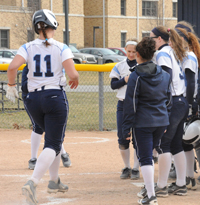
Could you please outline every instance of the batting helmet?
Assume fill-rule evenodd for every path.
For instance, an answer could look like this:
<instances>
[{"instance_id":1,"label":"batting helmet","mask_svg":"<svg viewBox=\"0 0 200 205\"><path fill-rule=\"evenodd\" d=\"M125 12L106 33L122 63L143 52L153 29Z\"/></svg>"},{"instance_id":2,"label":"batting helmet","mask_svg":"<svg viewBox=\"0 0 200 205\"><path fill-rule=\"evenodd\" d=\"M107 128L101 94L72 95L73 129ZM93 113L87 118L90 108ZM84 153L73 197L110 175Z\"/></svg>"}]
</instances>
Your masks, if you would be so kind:
<instances>
[{"instance_id":1,"label":"batting helmet","mask_svg":"<svg viewBox=\"0 0 200 205\"><path fill-rule=\"evenodd\" d=\"M190 121L185 124L183 139L183 142L187 144L192 144L195 148L199 143L200 145L200 118L196 118Z\"/></svg>"},{"instance_id":2,"label":"batting helmet","mask_svg":"<svg viewBox=\"0 0 200 205\"><path fill-rule=\"evenodd\" d=\"M40 22L44 22L46 27L48 27L48 26L54 29L55 30L57 29L58 23L56 20L56 18L53 12L49 10L45 9L41 9L43 10L39 10L35 12L32 19L32 24L33 22L34 28L36 33L39 34L39 33L38 29L40 28L38 24Z\"/></svg>"}]
</instances>

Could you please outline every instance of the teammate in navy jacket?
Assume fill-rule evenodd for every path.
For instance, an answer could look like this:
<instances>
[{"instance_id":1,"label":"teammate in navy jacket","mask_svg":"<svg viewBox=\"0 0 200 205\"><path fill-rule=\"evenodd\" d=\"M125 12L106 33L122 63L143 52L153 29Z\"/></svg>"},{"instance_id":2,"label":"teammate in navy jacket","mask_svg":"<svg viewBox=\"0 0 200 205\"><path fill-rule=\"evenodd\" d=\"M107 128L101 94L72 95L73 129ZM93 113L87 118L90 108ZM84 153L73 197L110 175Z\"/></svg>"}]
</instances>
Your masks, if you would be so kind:
<instances>
[{"instance_id":1,"label":"teammate in navy jacket","mask_svg":"<svg viewBox=\"0 0 200 205\"><path fill-rule=\"evenodd\" d=\"M140 41L136 47L136 59L139 65L136 66L134 72L130 74L124 104L124 117L122 127L124 139L129 140L130 138L130 129L134 126L134 134L136 145L136 150L140 165L146 189L147 189L147 195L143 199L139 200L139 204L157 204L157 200L154 189L154 167L152 154L154 147L159 153L160 151L159 146L161 138L169 124L169 114L171 106L170 76L167 72L163 71L161 67L154 64L151 60L155 51L155 41L149 37L144 37L141 42Z\"/></svg>"}]
</instances>

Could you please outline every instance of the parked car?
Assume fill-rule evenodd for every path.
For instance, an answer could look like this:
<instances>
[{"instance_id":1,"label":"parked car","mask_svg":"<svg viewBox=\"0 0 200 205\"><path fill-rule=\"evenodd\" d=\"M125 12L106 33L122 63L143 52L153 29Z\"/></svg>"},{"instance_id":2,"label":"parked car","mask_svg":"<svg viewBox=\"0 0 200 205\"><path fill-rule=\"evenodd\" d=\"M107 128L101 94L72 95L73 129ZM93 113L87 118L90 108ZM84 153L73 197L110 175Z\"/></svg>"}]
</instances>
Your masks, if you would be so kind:
<instances>
[{"instance_id":1,"label":"parked car","mask_svg":"<svg viewBox=\"0 0 200 205\"><path fill-rule=\"evenodd\" d=\"M5 48L0 48L0 64L10 64L17 52L17 50Z\"/></svg>"},{"instance_id":2,"label":"parked car","mask_svg":"<svg viewBox=\"0 0 200 205\"><path fill-rule=\"evenodd\" d=\"M13 59L17 52L17 50L15 49L1 48L0 49L0 58L12 58Z\"/></svg>"},{"instance_id":3,"label":"parked car","mask_svg":"<svg viewBox=\"0 0 200 205\"><path fill-rule=\"evenodd\" d=\"M117 54L123 56L127 56L126 52L124 48L108 48Z\"/></svg>"},{"instance_id":4,"label":"parked car","mask_svg":"<svg viewBox=\"0 0 200 205\"><path fill-rule=\"evenodd\" d=\"M95 48L91 47L93 48L86 48L80 49L80 52L83 53L88 53L94 55L96 59L97 60L99 56L102 56L103 58L103 63L108 63L119 62L125 59L127 57L118 55L116 53L111 50L107 48Z\"/></svg>"},{"instance_id":5,"label":"parked car","mask_svg":"<svg viewBox=\"0 0 200 205\"><path fill-rule=\"evenodd\" d=\"M93 64L97 63L97 62L94 55L88 54L84 54L82 53L76 48L72 45L69 45L69 47L71 50L74 56L73 61L74 59L75 64Z\"/></svg>"},{"instance_id":6,"label":"parked car","mask_svg":"<svg viewBox=\"0 0 200 205\"><path fill-rule=\"evenodd\" d=\"M10 64L13 59L14 58L4 58L0 57L0 64Z\"/></svg>"}]
</instances>

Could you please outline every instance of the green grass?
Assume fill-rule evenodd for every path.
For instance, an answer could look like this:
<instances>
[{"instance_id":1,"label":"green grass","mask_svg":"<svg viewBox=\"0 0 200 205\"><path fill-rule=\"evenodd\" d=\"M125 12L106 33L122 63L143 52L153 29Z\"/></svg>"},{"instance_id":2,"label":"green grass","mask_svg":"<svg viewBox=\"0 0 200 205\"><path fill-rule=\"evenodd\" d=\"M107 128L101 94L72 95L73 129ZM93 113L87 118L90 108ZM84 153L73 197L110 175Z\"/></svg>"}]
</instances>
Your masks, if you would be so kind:
<instances>
[{"instance_id":1,"label":"green grass","mask_svg":"<svg viewBox=\"0 0 200 205\"><path fill-rule=\"evenodd\" d=\"M73 92L67 93L67 97L69 102L69 113L67 126L67 130L99 130L99 92L90 92L84 91L86 92ZM26 112L27 111L22 110L16 111L18 108L22 109L24 108L22 100L14 104L6 100L4 106L6 109L3 113L2 108L0 103L0 128L9 128L7 129L16 128L31 128L31 122ZM104 92L103 119L104 130L116 129L116 112L117 100L115 92ZM79 85L99 85L99 72L85 72L81 71L80 73L79 71L80 79ZM109 73L104 73L104 85L110 85ZM7 77L7 73L2 73L4 74L0 74L0 81L5 81ZM21 75L18 76L21 82ZM4 92L4 100L6 98Z\"/></svg>"}]
</instances>

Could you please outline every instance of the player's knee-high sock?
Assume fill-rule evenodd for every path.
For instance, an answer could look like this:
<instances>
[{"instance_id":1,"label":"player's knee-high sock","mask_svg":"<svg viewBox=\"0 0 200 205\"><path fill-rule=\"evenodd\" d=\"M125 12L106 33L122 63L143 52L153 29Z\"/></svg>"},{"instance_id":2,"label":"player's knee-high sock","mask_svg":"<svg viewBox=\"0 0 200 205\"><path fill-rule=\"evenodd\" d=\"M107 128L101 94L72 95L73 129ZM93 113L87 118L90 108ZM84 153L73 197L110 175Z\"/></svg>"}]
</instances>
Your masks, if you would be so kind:
<instances>
[{"instance_id":1,"label":"player's knee-high sock","mask_svg":"<svg viewBox=\"0 0 200 205\"><path fill-rule=\"evenodd\" d=\"M42 152L38 158L38 160L37 160L35 168L32 175L31 180L35 182L34 183L38 184L38 183L43 176L47 171L53 162L56 156L56 152L52 149L48 148L45 148Z\"/></svg>"},{"instance_id":2,"label":"player's knee-high sock","mask_svg":"<svg viewBox=\"0 0 200 205\"><path fill-rule=\"evenodd\" d=\"M185 152L186 160L186 176L189 177L194 178L194 158L195 160L194 154L194 150L189 151Z\"/></svg>"},{"instance_id":3,"label":"player's knee-high sock","mask_svg":"<svg viewBox=\"0 0 200 205\"><path fill-rule=\"evenodd\" d=\"M36 158L37 158L38 151L40 144L42 136L41 134L38 134L33 131L32 130L31 137L31 159Z\"/></svg>"},{"instance_id":4,"label":"player's knee-high sock","mask_svg":"<svg viewBox=\"0 0 200 205\"><path fill-rule=\"evenodd\" d=\"M170 170L171 166L171 153L163 153L165 154L160 154L158 158L158 180L157 184L159 188L163 188L163 187L167 186L167 183Z\"/></svg>"},{"instance_id":5,"label":"player's knee-high sock","mask_svg":"<svg viewBox=\"0 0 200 205\"><path fill-rule=\"evenodd\" d=\"M175 155L174 156L174 161L176 172L177 179L176 177L176 183L178 186L182 186L186 184L186 160L184 151L183 151ZM193 160L194 162L194 157Z\"/></svg>"},{"instance_id":6,"label":"player's knee-high sock","mask_svg":"<svg viewBox=\"0 0 200 205\"><path fill-rule=\"evenodd\" d=\"M57 156L56 157L53 162L49 168L50 180L57 182L58 178L58 173L60 162L61 157L61 153Z\"/></svg>"},{"instance_id":7,"label":"player's knee-high sock","mask_svg":"<svg viewBox=\"0 0 200 205\"><path fill-rule=\"evenodd\" d=\"M126 167L130 168L130 149L129 148L125 150L121 150L120 148L120 152L125 166Z\"/></svg>"},{"instance_id":8,"label":"player's knee-high sock","mask_svg":"<svg viewBox=\"0 0 200 205\"><path fill-rule=\"evenodd\" d=\"M144 165L146 166L141 166L142 175L144 180L145 186L145 187L147 190L147 194L150 199L151 196L155 196L154 183L154 167L151 165Z\"/></svg>"},{"instance_id":9,"label":"player's knee-high sock","mask_svg":"<svg viewBox=\"0 0 200 205\"><path fill-rule=\"evenodd\" d=\"M133 169L135 169L139 170L139 162L138 158L136 154L136 150L134 148L134 162Z\"/></svg>"},{"instance_id":10,"label":"player's knee-high sock","mask_svg":"<svg viewBox=\"0 0 200 205\"><path fill-rule=\"evenodd\" d=\"M61 154L65 154L66 152L64 148L64 145L62 143Z\"/></svg>"}]
</instances>

